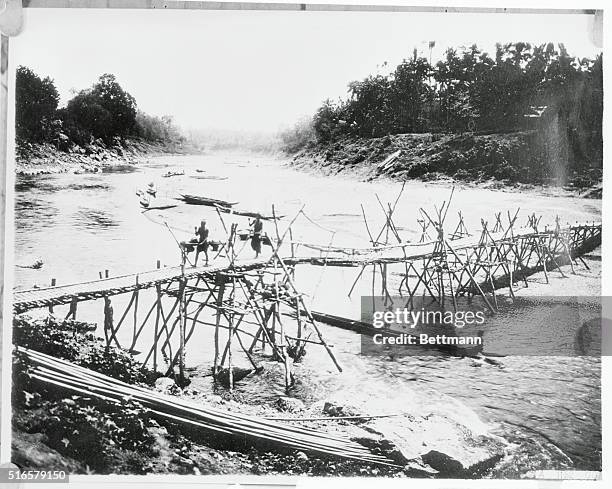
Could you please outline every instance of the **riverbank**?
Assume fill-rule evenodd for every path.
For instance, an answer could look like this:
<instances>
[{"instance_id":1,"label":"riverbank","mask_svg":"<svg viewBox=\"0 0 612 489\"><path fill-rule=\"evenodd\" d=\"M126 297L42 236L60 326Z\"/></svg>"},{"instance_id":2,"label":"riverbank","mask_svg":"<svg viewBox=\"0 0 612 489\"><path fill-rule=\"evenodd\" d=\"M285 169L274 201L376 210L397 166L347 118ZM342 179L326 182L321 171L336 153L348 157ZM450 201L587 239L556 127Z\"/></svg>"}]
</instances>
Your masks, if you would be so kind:
<instances>
[{"instance_id":1,"label":"riverbank","mask_svg":"<svg viewBox=\"0 0 612 489\"><path fill-rule=\"evenodd\" d=\"M30 175L64 173L93 173L100 172L106 169L137 164L144 159L160 155L195 154L201 152L201 148L185 143L154 143L140 140L128 139L114 146L107 146L100 139L86 146L74 145L64 151L49 143L37 144L22 142L17 145L15 164L15 173L23 175Z\"/></svg>"},{"instance_id":2,"label":"riverbank","mask_svg":"<svg viewBox=\"0 0 612 489\"><path fill-rule=\"evenodd\" d=\"M139 365L127 352L114 348L105 348L102 341L94 336L95 327L86 323L56 319L51 316L43 321L16 317L14 324L16 344L62 358L100 373L171 396L176 396L219 409L252 416L275 419L289 424L347 437L392 460L396 466L375 465L338 458L327 458L283 448L266 449L216 434L212 437L157 416L130 400L119 406L33 381L28 375L29 364L19 352L14 355L13 414L13 462L25 469L67 470L72 473L179 474L324 475L360 476L459 477L482 477L505 455L506 445L502 440L489 434L486 427L473 415L464 416L461 422L436 409L398 413L367 413L345 399L316 400L309 405L291 397L278 397L274 402L254 405L244 402L239 394L229 392L221 387L213 394L187 387L181 389L169 378L159 376ZM276 362L268 362L268 368L276 368Z\"/></svg>"},{"instance_id":3,"label":"riverbank","mask_svg":"<svg viewBox=\"0 0 612 489\"><path fill-rule=\"evenodd\" d=\"M546 153L552 150L544 146L534 132L523 132L496 134L401 134L369 139L359 138L342 138L327 144L310 143L293 155L291 166L300 169L317 172L327 175L350 174L367 181L386 178L397 181L412 179L428 182L442 181L483 188L522 191L536 189L548 194L601 198L601 169L593 169L580 173L564 174L544 163L552 158Z\"/></svg>"}]
</instances>

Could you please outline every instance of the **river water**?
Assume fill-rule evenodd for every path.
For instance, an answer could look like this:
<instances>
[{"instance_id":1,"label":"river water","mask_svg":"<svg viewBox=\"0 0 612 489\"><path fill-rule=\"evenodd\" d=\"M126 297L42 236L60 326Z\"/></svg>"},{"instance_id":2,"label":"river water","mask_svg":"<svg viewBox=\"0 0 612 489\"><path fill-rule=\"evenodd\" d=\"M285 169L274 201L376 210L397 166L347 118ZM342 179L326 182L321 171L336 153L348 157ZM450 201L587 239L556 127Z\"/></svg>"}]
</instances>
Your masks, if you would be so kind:
<instances>
[{"instance_id":1,"label":"river water","mask_svg":"<svg viewBox=\"0 0 612 489\"><path fill-rule=\"evenodd\" d=\"M385 219L378 202L394 201L401 185L386 181L364 182L352 177L311 175L288 168L282 158L257 154L221 152L195 156L168 156L152 158L138 166L94 174L61 174L17 178L15 196L15 288L48 285L53 277L60 284L94 280L107 269L111 276L153 269L158 259L164 265L178 265L179 257L176 241L191 238L194 226L206 218L213 239L224 240L223 226L214 209L172 201L180 193L200 194L239 203L237 207L270 213L273 203L277 213L291 217L303 207L304 212L294 224L294 241L363 248L368 245L360 204L364 206L370 229L380 229ZM596 470L601 468L600 360L595 356L505 356L500 366L428 351L426 356L360 356L360 335L325 325L322 330L344 369L339 374L322 348L312 346L301 364L296 367L297 386L293 394L308 402L338 396L373 412L437 410L475 427L484 422L489 430L507 440L512 448L492 475L512 478L532 469L570 468ZM566 222L600 220L601 201L476 188L457 188L448 219L451 230L457 222L456 210L461 210L468 230L479 230L481 217L494 226L496 212L508 213L521 208L520 226L531 211L542 215L542 223L553 223L557 214ZM486 325L493 349L528 339L535 331L573 348L573 339L581 324L570 317L550 318L556 307L552 304L526 304L520 309L509 307ZM340 315L358 317L360 296L371 293L371 280L365 276L349 299L347 295L358 269L297 268L296 281L314 309ZM430 210L449 198L450 186L437 183L408 182L394 218L403 239L418 240L421 231L416 221L420 207ZM209 329L196 332L189 345L187 360L196 388L211 389L209 370L212 352ZM246 400L267 402L284 393L279 366L268 361L265 372L236 388ZM171 210L142 212L135 192L152 180L158 187L158 202L180 204ZM101 322L102 305L79 308L79 319ZM240 229L248 228L248 219L225 217L226 222L237 221ZM21 268L39 258L45 262L42 269ZM168 170L185 170L185 176L161 178ZM248 243L240 252L243 258L254 257ZM510 327L518 322L523 325L520 334Z\"/></svg>"}]
</instances>

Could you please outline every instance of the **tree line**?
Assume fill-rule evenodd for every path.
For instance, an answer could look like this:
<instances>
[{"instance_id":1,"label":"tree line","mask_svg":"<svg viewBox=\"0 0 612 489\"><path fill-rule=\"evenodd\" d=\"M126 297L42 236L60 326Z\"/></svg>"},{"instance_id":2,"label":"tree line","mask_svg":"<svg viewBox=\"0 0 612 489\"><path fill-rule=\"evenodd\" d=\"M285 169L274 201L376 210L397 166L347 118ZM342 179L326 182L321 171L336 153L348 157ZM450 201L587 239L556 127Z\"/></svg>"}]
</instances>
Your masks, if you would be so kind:
<instances>
[{"instance_id":1,"label":"tree line","mask_svg":"<svg viewBox=\"0 0 612 489\"><path fill-rule=\"evenodd\" d=\"M474 45L460 49L448 48L442 61L432 64L415 50L412 57L403 61L388 75L377 74L348 84L348 97L337 101L327 100L319 107L308 125L302 121L284 136L286 146L295 149L309 140L308 130L317 143L329 143L343 137L362 137L373 138L396 134L440 132L504 132L538 128L533 119L554 119L576 151L588 159L601 161L602 153L603 83L601 54L594 59L580 59L570 55L564 45L551 43L536 45L524 42L497 44L494 58Z\"/></svg>"},{"instance_id":2,"label":"tree line","mask_svg":"<svg viewBox=\"0 0 612 489\"><path fill-rule=\"evenodd\" d=\"M18 142L41 143L52 143L59 149L67 150L75 144L83 146L101 141L107 146L119 146L129 139L139 139L154 143L164 143L179 142L184 139L170 116L157 117L149 115L138 109L135 98L121 87L113 74L104 74L89 88L77 92L63 107L59 106L60 98L59 93L52 79L48 77L42 78L29 68L24 66L18 66L16 73L16 137Z\"/></svg>"}]
</instances>

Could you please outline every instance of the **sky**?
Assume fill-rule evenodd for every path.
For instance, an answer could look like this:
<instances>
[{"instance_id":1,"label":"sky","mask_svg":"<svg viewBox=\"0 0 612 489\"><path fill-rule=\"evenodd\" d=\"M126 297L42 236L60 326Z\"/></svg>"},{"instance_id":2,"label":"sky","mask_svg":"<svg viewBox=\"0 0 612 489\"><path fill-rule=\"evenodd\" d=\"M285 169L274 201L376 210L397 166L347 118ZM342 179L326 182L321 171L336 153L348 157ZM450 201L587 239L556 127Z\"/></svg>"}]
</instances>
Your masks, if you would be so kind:
<instances>
[{"instance_id":1,"label":"sky","mask_svg":"<svg viewBox=\"0 0 612 489\"><path fill-rule=\"evenodd\" d=\"M591 57L602 51L591 42L592 16L564 14L499 14L355 12L193 11L61 9L26 9L24 32L11 40L11 64L30 66L37 74L54 79L64 105L74 90L90 87L102 73L114 73L121 85L136 98L139 108L153 115L172 115L183 129L212 129L272 132L291 125L301 117L311 115L324 100L346 96L348 82L363 78L380 70L385 61L392 67L411 55L414 48L429 56L428 42L434 40L433 61L441 57L447 47L475 44L492 54L496 42L526 41L538 43L563 41L572 55Z\"/></svg>"}]
</instances>

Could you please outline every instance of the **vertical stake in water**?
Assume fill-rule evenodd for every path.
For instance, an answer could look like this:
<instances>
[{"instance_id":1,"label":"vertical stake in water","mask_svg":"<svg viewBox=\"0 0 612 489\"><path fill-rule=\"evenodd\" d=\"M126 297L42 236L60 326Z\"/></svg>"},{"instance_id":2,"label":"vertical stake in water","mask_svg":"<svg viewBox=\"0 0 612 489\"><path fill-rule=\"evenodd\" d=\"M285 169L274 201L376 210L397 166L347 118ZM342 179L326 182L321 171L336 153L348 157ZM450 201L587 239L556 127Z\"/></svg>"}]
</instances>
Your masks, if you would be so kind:
<instances>
[{"instance_id":1,"label":"vertical stake in water","mask_svg":"<svg viewBox=\"0 0 612 489\"><path fill-rule=\"evenodd\" d=\"M213 376L216 382L219 368L219 332L223 303L223 299L225 288L225 284L224 279L221 273L218 273L216 277L219 284L219 287L217 295L216 306L217 313L216 314L216 320L214 338L214 357Z\"/></svg>"},{"instance_id":2,"label":"vertical stake in water","mask_svg":"<svg viewBox=\"0 0 612 489\"><path fill-rule=\"evenodd\" d=\"M234 311L230 309L228 317L228 341L227 345L228 355L228 379L229 391L232 392L234 386L232 364L232 342L234 323ZM231 289L230 298L230 302L233 305L235 294L235 278L232 274L231 281L232 286ZM232 254L233 252L233 246L232 248ZM232 226L232 232L233 230L233 225Z\"/></svg>"},{"instance_id":3,"label":"vertical stake in water","mask_svg":"<svg viewBox=\"0 0 612 489\"><path fill-rule=\"evenodd\" d=\"M186 289L185 268L186 254L184 249L181 246L181 278L179 284L179 300L180 298L179 307L179 339L180 343L179 348L179 379L182 387L185 384L184 368L185 364L185 340L186 320L185 287Z\"/></svg>"},{"instance_id":4,"label":"vertical stake in water","mask_svg":"<svg viewBox=\"0 0 612 489\"><path fill-rule=\"evenodd\" d=\"M156 318L154 330L153 353L153 368L154 372L157 372L157 354L159 337L160 335L159 330L159 326L160 318L162 310L162 303L161 305L162 298L161 285L157 284L156 285L157 304L156 313Z\"/></svg>"},{"instance_id":5,"label":"vertical stake in water","mask_svg":"<svg viewBox=\"0 0 612 489\"><path fill-rule=\"evenodd\" d=\"M113 324L113 309L112 305L111 300L108 296L104 296L104 328L106 343L107 348L110 347L111 341L111 337L108 332L112 332L114 327Z\"/></svg>"},{"instance_id":6,"label":"vertical stake in water","mask_svg":"<svg viewBox=\"0 0 612 489\"><path fill-rule=\"evenodd\" d=\"M51 280L51 287L55 287L56 285L56 280L57 279L53 278ZM50 305L49 308L49 312L52 314L54 311L54 309L52 305Z\"/></svg>"}]
</instances>

